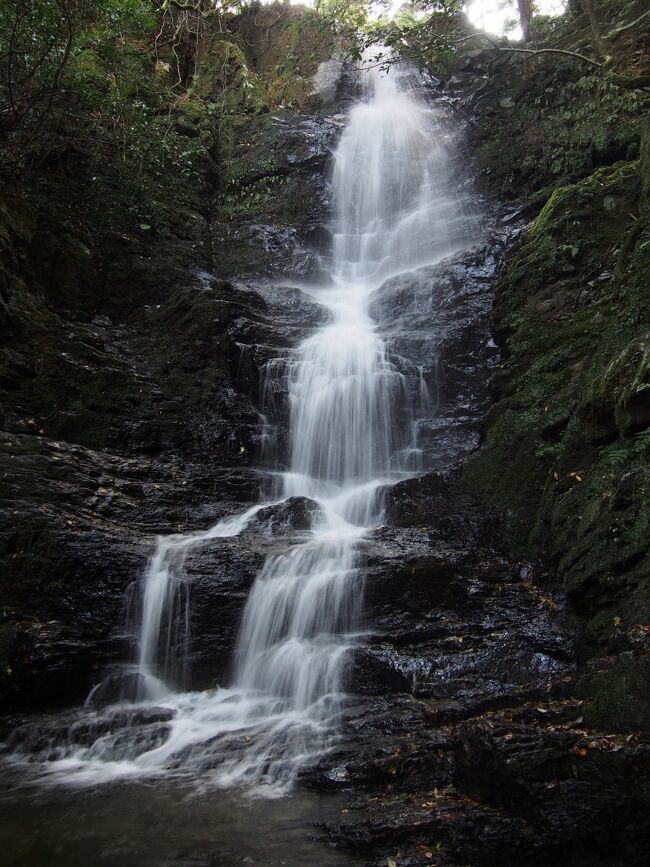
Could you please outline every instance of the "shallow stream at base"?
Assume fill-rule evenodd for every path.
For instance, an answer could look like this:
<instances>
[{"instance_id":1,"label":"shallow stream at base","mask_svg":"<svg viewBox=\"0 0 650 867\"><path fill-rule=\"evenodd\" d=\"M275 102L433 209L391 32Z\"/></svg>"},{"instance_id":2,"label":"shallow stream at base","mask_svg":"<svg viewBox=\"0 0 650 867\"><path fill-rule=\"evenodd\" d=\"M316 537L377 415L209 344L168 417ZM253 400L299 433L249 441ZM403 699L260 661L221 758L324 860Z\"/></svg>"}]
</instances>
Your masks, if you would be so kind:
<instances>
[{"instance_id":1,"label":"shallow stream at base","mask_svg":"<svg viewBox=\"0 0 650 867\"><path fill-rule=\"evenodd\" d=\"M269 867L303 867L308 864L329 867L362 864L360 860L326 847L318 836L317 825L343 809L342 797L298 791L279 799L245 797L232 790L226 793L213 790L202 794L195 781L177 782L167 779L163 781L121 783L78 791L31 788L25 784L12 792L11 801L0 800L0 861L4 867L183 867L235 867L242 864Z\"/></svg>"}]
</instances>

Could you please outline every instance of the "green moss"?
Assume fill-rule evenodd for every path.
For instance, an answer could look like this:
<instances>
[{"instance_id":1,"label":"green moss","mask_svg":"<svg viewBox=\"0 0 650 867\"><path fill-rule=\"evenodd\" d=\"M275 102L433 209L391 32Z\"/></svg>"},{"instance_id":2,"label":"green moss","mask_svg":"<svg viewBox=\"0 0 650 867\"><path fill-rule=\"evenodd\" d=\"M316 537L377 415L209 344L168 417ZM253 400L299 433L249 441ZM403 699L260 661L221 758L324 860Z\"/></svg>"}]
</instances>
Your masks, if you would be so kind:
<instances>
[{"instance_id":1,"label":"green moss","mask_svg":"<svg viewBox=\"0 0 650 867\"><path fill-rule=\"evenodd\" d=\"M589 384L579 410L585 426L587 438L597 441L610 438L616 433L622 436L644 428L650 423L650 343L646 337L638 337L631 340L622 350L614 356L600 376Z\"/></svg>"},{"instance_id":2,"label":"green moss","mask_svg":"<svg viewBox=\"0 0 650 867\"><path fill-rule=\"evenodd\" d=\"M243 45L252 66L265 82L267 103L274 110L280 108L315 108L312 97L312 79L319 63L330 58L337 42L337 35L327 21L309 9L289 8L278 3L261 8L253 15L243 14L241 32Z\"/></svg>"},{"instance_id":3,"label":"green moss","mask_svg":"<svg viewBox=\"0 0 650 867\"><path fill-rule=\"evenodd\" d=\"M640 152L641 190L641 199L642 205L646 210L650 209L650 120L646 119L643 129Z\"/></svg>"},{"instance_id":4,"label":"green moss","mask_svg":"<svg viewBox=\"0 0 650 867\"><path fill-rule=\"evenodd\" d=\"M587 175L596 167L638 154L647 97L639 91L624 91L595 72L584 72L584 68L572 61L554 58L514 70L508 66L491 76L492 104L473 133L479 162L484 171L483 182L491 190L503 196L519 197L550 186L557 186ZM514 103L505 108L500 104L499 93L514 95Z\"/></svg>"},{"instance_id":5,"label":"green moss","mask_svg":"<svg viewBox=\"0 0 650 867\"><path fill-rule=\"evenodd\" d=\"M557 188L526 235L510 252L497 287L495 325L503 350L503 363L492 379L498 398L488 416L485 447L468 464L464 475L470 488L512 515L513 541L524 557L539 553L550 558L575 604L588 618L587 632L593 640L605 640L611 631L612 611L649 608L650 545L650 502L646 452L650 422L648 336L650 325L650 288L644 276L650 268L649 229L647 219L639 214L640 170L638 160L601 169L577 184Z\"/></svg>"},{"instance_id":6,"label":"green moss","mask_svg":"<svg viewBox=\"0 0 650 867\"><path fill-rule=\"evenodd\" d=\"M109 73L104 62L97 52L91 48L85 48L71 58L71 73L77 81L87 87L107 92L110 88L110 80Z\"/></svg>"},{"instance_id":7,"label":"green moss","mask_svg":"<svg viewBox=\"0 0 650 867\"><path fill-rule=\"evenodd\" d=\"M217 35L203 39L191 90L194 96L215 106L220 115L235 114L248 111L253 112L268 110L268 105L262 80L249 66L243 50L236 42L229 38Z\"/></svg>"},{"instance_id":8,"label":"green moss","mask_svg":"<svg viewBox=\"0 0 650 867\"><path fill-rule=\"evenodd\" d=\"M609 668L584 676L579 683L579 690L582 695L593 700L585 707L583 713L587 725L605 731L650 730L650 705L647 700L650 693L650 657L624 653L619 656Z\"/></svg>"}]
</instances>

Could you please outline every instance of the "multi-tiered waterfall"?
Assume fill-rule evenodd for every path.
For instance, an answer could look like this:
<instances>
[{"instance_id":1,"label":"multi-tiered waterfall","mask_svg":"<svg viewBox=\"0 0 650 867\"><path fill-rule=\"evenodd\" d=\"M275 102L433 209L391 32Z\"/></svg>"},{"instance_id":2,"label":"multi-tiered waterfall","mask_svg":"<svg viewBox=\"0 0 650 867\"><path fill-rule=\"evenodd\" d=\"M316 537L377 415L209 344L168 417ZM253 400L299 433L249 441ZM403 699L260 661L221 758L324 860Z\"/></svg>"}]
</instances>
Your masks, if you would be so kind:
<instances>
[{"instance_id":1,"label":"multi-tiered waterfall","mask_svg":"<svg viewBox=\"0 0 650 867\"><path fill-rule=\"evenodd\" d=\"M460 243L462 216L445 154L429 112L409 90L405 78L371 69L364 74L364 97L352 110L335 155L333 175L333 243L329 261L330 285L309 292L329 312L327 323L298 347L286 365L289 406L289 459L283 478L282 499L299 496L315 501L312 531L269 558L258 575L247 602L236 647L231 686L208 693L189 692L184 662L187 652L189 588L182 564L188 550L209 540L238 534L262 506L254 506L242 515L222 521L204 533L160 538L144 581L139 606L139 650L136 667L137 702L173 709L166 738L152 746L145 740L123 760L106 736L62 759L65 770L112 776L182 769L208 772L221 784L268 784L275 792L289 785L300 767L327 748L336 735L351 647L358 643L363 585L360 550L364 533L382 518L381 490L406 473L410 391L368 314L370 296L387 277L439 259Z\"/></svg>"}]
</instances>

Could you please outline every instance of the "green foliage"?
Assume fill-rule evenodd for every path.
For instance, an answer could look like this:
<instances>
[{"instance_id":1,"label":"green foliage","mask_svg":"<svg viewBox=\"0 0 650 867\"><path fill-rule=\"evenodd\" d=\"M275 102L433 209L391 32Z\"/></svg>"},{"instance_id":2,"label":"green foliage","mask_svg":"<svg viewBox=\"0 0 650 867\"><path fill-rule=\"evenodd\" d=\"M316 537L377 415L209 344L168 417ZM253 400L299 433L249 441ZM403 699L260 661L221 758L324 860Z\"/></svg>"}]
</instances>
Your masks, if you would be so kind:
<instances>
[{"instance_id":1,"label":"green foliage","mask_svg":"<svg viewBox=\"0 0 650 867\"><path fill-rule=\"evenodd\" d=\"M625 465L630 458L631 452L629 446L620 442L616 442L606 447L603 447L600 452L600 465L607 469L619 469Z\"/></svg>"},{"instance_id":2,"label":"green foliage","mask_svg":"<svg viewBox=\"0 0 650 867\"><path fill-rule=\"evenodd\" d=\"M370 8L375 0L316 0L315 9L320 16L338 29L349 29L356 33L361 31L367 26Z\"/></svg>"},{"instance_id":3,"label":"green foliage","mask_svg":"<svg viewBox=\"0 0 650 867\"><path fill-rule=\"evenodd\" d=\"M425 67L434 61L443 64L451 57L453 42L459 34L460 14L465 3L461 0L418 0L395 11L391 3L381 0L317 0L315 8L319 16L336 30L349 36L346 45L350 60L371 60L385 67L407 58Z\"/></svg>"},{"instance_id":4,"label":"green foliage","mask_svg":"<svg viewBox=\"0 0 650 867\"><path fill-rule=\"evenodd\" d=\"M560 452L560 444L547 444L545 443L538 446L535 451L535 456L543 460L552 459L556 458Z\"/></svg>"},{"instance_id":5,"label":"green foliage","mask_svg":"<svg viewBox=\"0 0 650 867\"><path fill-rule=\"evenodd\" d=\"M228 188L219 198L220 211L226 219L258 215L270 211L275 211L282 200L282 196L286 194L283 188L289 184L289 179L285 177L277 177L270 175L261 178L254 183L238 186L238 179L234 177Z\"/></svg>"},{"instance_id":6,"label":"green foliage","mask_svg":"<svg viewBox=\"0 0 650 867\"><path fill-rule=\"evenodd\" d=\"M139 89L146 70L147 41L153 37L156 21L154 9L148 0L111 0L98 4L83 0L20 0L16 3L3 2L0 9L0 118L6 138L6 157L12 162L34 163L78 143L80 138L107 139L106 130L123 137L125 123L124 110L127 103Z\"/></svg>"},{"instance_id":7,"label":"green foliage","mask_svg":"<svg viewBox=\"0 0 650 867\"><path fill-rule=\"evenodd\" d=\"M637 434L634 439L634 443L632 447L632 453L636 456L643 455L649 451L650 451L650 428L647 429Z\"/></svg>"},{"instance_id":8,"label":"green foliage","mask_svg":"<svg viewBox=\"0 0 650 867\"><path fill-rule=\"evenodd\" d=\"M372 46L379 48L376 59L388 65L392 62L404 59L412 61L424 68L444 69L448 67L454 54L454 45L460 36L462 28L461 12L464 3L459 0L419 0L408 7L403 8L394 19L379 18L376 22L368 25L364 45L366 49Z\"/></svg>"},{"instance_id":9,"label":"green foliage","mask_svg":"<svg viewBox=\"0 0 650 867\"><path fill-rule=\"evenodd\" d=\"M147 163L155 173L177 168L186 177L193 172L193 159L208 156L203 142L179 139L170 116L176 101L191 80L201 39L208 33L204 17L243 6L242 2L216 5L212 3L155 4L150 0L106 0L100 4L85 0L21 0L17 4L0 0L0 122L4 137L5 164L36 165L72 150L119 152L125 162L132 158L140 169ZM244 61L236 85L241 94L251 87ZM221 21L215 26L224 36L224 43L239 51L233 43L227 43L227 33Z\"/></svg>"},{"instance_id":10,"label":"green foliage","mask_svg":"<svg viewBox=\"0 0 650 867\"><path fill-rule=\"evenodd\" d=\"M626 92L595 75L583 75L575 81L569 81L559 88L550 82L548 87L525 100L521 108L520 122L524 127L536 124L538 144L527 148L522 164L525 170L533 170L541 155L551 173L560 177L572 177L589 167L595 156L625 146L638 131L644 96L636 91Z\"/></svg>"},{"instance_id":11,"label":"green foliage","mask_svg":"<svg viewBox=\"0 0 650 867\"><path fill-rule=\"evenodd\" d=\"M597 73L582 74L571 60L547 61L528 80L524 79L519 85L520 94L514 107L499 111L498 124L492 116L484 118L476 132L479 161L486 171L485 184L500 195L519 196L553 185L569 183L603 165L635 153L640 135L647 99L641 91L623 91Z\"/></svg>"}]
</instances>

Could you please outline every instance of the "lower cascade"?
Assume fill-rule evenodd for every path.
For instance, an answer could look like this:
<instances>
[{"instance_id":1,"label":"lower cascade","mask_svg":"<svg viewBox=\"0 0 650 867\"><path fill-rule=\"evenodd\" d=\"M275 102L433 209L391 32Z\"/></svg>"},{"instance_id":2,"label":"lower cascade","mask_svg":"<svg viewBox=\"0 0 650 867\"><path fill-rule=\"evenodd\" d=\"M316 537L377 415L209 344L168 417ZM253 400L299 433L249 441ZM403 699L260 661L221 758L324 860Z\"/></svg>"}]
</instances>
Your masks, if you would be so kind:
<instances>
[{"instance_id":1,"label":"lower cascade","mask_svg":"<svg viewBox=\"0 0 650 867\"><path fill-rule=\"evenodd\" d=\"M79 781L175 772L201 772L218 785L240 785L274 794L288 790L301 769L336 741L352 649L363 640L363 539L368 529L382 522L382 490L418 470L417 415L431 410L426 384L419 382L415 398L403 371L378 334L368 309L372 295L387 278L438 260L469 242L471 223L454 188L450 160L430 109L409 88L409 76L395 67L389 74L372 68L363 72L363 97L352 110L333 159L333 244L327 263L330 284L304 289L328 313L327 322L297 348L285 366L289 408L288 465L275 496L198 534L160 537L132 613L138 624L138 657L123 678L123 702L93 713L97 732L84 746L53 746L46 756L48 772ZM229 687L192 693L187 668L191 586L182 566L188 550L214 539L240 534L260 510L294 497L310 500L311 529L294 538L286 550L268 557L249 593L237 641ZM101 725L102 715L130 713L138 723L114 735ZM164 720L165 729L144 724Z\"/></svg>"}]
</instances>

